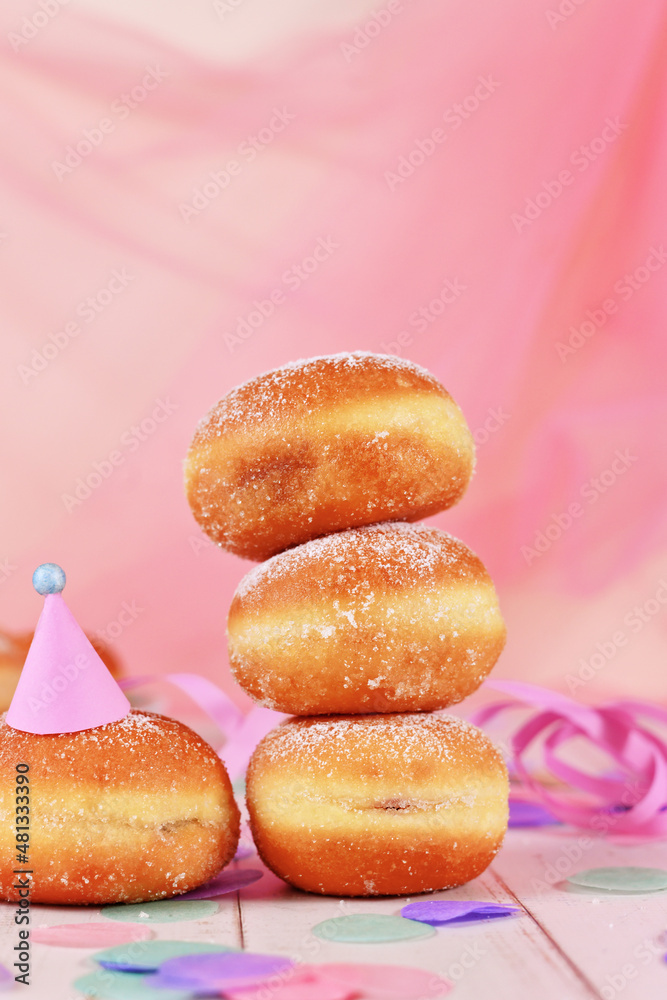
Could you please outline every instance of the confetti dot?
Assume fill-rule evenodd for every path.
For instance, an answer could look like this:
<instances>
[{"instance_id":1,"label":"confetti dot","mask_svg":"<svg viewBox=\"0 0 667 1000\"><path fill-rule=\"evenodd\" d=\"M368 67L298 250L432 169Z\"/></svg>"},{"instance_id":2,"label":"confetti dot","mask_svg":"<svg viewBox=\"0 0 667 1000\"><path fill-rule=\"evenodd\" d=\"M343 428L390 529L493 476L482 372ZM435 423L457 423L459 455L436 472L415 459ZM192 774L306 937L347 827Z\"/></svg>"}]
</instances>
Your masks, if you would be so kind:
<instances>
[{"instance_id":1,"label":"confetti dot","mask_svg":"<svg viewBox=\"0 0 667 1000\"><path fill-rule=\"evenodd\" d=\"M150 928L135 924L127 924L123 927L115 927L106 923L86 923L82 922L34 928L31 932L31 942L64 947L89 948L98 948L102 945L120 945L132 942L145 941L153 937L153 932Z\"/></svg>"},{"instance_id":2,"label":"confetti dot","mask_svg":"<svg viewBox=\"0 0 667 1000\"><path fill-rule=\"evenodd\" d=\"M218 904L214 902L194 900L164 900L149 903L124 905L104 907L101 911L101 915L111 920L126 922L173 922L199 919L210 916L218 911Z\"/></svg>"},{"instance_id":3,"label":"confetti dot","mask_svg":"<svg viewBox=\"0 0 667 1000\"><path fill-rule=\"evenodd\" d=\"M412 967L385 965L338 963L317 965L317 970L321 975L347 985L353 992L354 997L363 996L365 1000L424 1000L428 998L443 997L452 989L452 984L447 980L430 971Z\"/></svg>"},{"instance_id":4,"label":"confetti dot","mask_svg":"<svg viewBox=\"0 0 667 1000\"><path fill-rule=\"evenodd\" d=\"M108 948L93 955L92 959L106 968L124 972L147 973L155 972L162 963L172 958L188 955L206 953L222 953L239 950L232 947L213 943L180 941L174 940L155 940L157 941L137 942Z\"/></svg>"},{"instance_id":5,"label":"confetti dot","mask_svg":"<svg viewBox=\"0 0 667 1000\"><path fill-rule=\"evenodd\" d=\"M316 925L312 931L315 936L328 941L359 943L377 943L427 937L432 936L435 932L431 927L399 916L368 914L354 914L330 919Z\"/></svg>"},{"instance_id":6,"label":"confetti dot","mask_svg":"<svg viewBox=\"0 0 667 1000\"><path fill-rule=\"evenodd\" d=\"M243 841L240 842L233 860L238 861L245 859L254 855L257 853L254 845Z\"/></svg>"},{"instance_id":7,"label":"confetti dot","mask_svg":"<svg viewBox=\"0 0 667 1000\"><path fill-rule=\"evenodd\" d=\"M498 903L475 901L443 900L412 903L402 908L401 915L405 918L433 925L438 925L454 922L459 923L513 916L521 912L519 908Z\"/></svg>"},{"instance_id":8,"label":"confetti dot","mask_svg":"<svg viewBox=\"0 0 667 1000\"><path fill-rule=\"evenodd\" d=\"M568 881L572 884L611 892L621 892L636 893L653 892L667 889L667 870L644 867L619 867L595 868L581 871L569 877Z\"/></svg>"},{"instance_id":9,"label":"confetti dot","mask_svg":"<svg viewBox=\"0 0 667 1000\"><path fill-rule=\"evenodd\" d=\"M206 884L182 895L179 899L205 899L240 890L254 883L263 877L263 871L252 869L232 871L224 871Z\"/></svg>"},{"instance_id":10,"label":"confetti dot","mask_svg":"<svg viewBox=\"0 0 667 1000\"><path fill-rule=\"evenodd\" d=\"M154 976L148 976L105 970L99 970L76 980L72 985L86 997L102 1000L192 1000L192 995L189 991L157 989L150 984Z\"/></svg>"},{"instance_id":11,"label":"confetti dot","mask_svg":"<svg viewBox=\"0 0 667 1000\"><path fill-rule=\"evenodd\" d=\"M171 959L161 965L159 971L153 978L154 985L166 989L188 989L199 994L226 992L234 988L251 987L267 982L271 985L279 985L295 964L289 958L245 952L186 956Z\"/></svg>"},{"instance_id":12,"label":"confetti dot","mask_svg":"<svg viewBox=\"0 0 667 1000\"><path fill-rule=\"evenodd\" d=\"M224 996L230 1000L281 1000L332 1000L350 1000L359 996L359 991L340 981L334 981L329 977L321 975L319 966L299 966L288 971L281 982L271 981L254 988L239 990L225 990Z\"/></svg>"},{"instance_id":13,"label":"confetti dot","mask_svg":"<svg viewBox=\"0 0 667 1000\"><path fill-rule=\"evenodd\" d=\"M13 975L8 968L1 964L0 965L0 992L13 989L15 981Z\"/></svg>"},{"instance_id":14,"label":"confetti dot","mask_svg":"<svg viewBox=\"0 0 667 1000\"><path fill-rule=\"evenodd\" d=\"M509 828L534 827L559 824L559 820L537 803L510 799L509 804L509 824Z\"/></svg>"}]
</instances>

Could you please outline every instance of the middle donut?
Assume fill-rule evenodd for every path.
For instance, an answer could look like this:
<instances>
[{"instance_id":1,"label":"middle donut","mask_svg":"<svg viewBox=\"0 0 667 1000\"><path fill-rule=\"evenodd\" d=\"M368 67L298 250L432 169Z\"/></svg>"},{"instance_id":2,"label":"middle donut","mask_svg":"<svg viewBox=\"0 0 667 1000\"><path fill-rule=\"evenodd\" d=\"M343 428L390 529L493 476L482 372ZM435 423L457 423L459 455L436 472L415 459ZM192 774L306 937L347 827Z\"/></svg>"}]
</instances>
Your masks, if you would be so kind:
<instances>
[{"instance_id":1,"label":"middle donut","mask_svg":"<svg viewBox=\"0 0 667 1000\"><path fill-rule=\"evenodd\" d=\"M228 621L229 654L237 682L258 703L281 712L300 715L433 711L457 703L477 689L493 667L505 643L505 628L493 584L482 562L462 542L433 527L399 522L378 524L329 535L284 551L251 570L240 582L231 605Z\"/></svg>"}]
</instances>

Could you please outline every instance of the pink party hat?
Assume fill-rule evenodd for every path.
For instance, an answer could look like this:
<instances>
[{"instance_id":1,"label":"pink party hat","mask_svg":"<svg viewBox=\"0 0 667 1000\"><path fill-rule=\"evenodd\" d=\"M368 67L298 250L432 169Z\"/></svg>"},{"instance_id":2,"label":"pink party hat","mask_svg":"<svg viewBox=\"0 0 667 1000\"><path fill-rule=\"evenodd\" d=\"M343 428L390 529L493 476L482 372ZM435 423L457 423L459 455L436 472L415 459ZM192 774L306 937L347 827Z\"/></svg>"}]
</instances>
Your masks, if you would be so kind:
<instances>
[{"instance_id":1,"label":"pink party hat","mask_svg":"<svg viewBox=\"0 0 667 1000\"><path fill-rule=\"evenodd\" d=\"M132 708L129 702L67 607L61 593L66 580L64 571L56 564L43 564L33 574L33 584L37 592L45 596L44 606L16 690L6 717L6 723L14 729L40 735L76 732L101 726L124 718Z\"/></svg>"}]
</instances>

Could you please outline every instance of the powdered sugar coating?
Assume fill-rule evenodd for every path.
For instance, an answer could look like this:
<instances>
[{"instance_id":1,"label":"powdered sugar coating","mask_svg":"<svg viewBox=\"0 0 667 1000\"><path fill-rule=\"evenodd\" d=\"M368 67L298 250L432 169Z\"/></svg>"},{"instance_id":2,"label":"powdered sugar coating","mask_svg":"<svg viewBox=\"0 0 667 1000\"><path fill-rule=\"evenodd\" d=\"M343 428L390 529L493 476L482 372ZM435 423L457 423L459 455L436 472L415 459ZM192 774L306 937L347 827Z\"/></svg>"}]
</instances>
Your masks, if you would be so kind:
<instances>
[{"instance_id":1,"label":"powdered sugar coating","mask_svg":"<svg viewBox=\"0 0 667 1000\"><path fill-rule=\"evenodd\" d=\"M38 875L32 890L33 902L76 904L139 901L165 897L194 888L218 872L234 852L238 840L239 817L228 776L213 749L195 733L174 719L134 710L122 720L75 733L37 735L14 730L0 719L0 772L11 773L18 762L28 763L31 795L30 863ZM14 828L13 787L0 787L0 898L16 899L10 862Z\"/></svg>"},{"instance_id":2,"label":"powdered sugar coating","mask_svg":"<svg viewBox=\"0 0 667 1000\"><path fill-rule=\"evenodd\" d=\"M474 442L460 410L447 392L431 374L402 358L358 352L297 361L238 386L216 404L197 427L185 464L186 490L193 513L203 530L221 546L246 557L261 560L303 541L353 526L388 520L418 520L456 503L467 487L474 465Z\"/></svg>"},{"instance_id":3,"label":"powdered sugar coating","mask_svg":"<svg viewBox=\"0 0 667 1000\"><path fill-rule=\"evenodd\" d=\"M193 732L175 720L155 713L133 710L121 720L78 732L41 736L7 728L4 714L0 719L0 763L9 765L8 753L24 752L33 769L39 766L41 778L64 778L69 772L76 782L91 780L120 787L142 781L155 780L161 785L172 786L176 776L182 774L182 764L177 758L188 756L194 765L205 769L199 778L206 783L218 769L219 759L212 748ZM12 733L11 738L2 731L6 728Z\"/></svg>"},{"instance_id":4,"label":"powdered sugar coating","mask_svg":"<svg viewBox=\"0 0 667 1000\"><path fill-rule=\"evenodd\" d=\"M436 570L457 569L457 576L472 578L472 570L462 558L463 550L469 552L458 539L436 528L419 523L395 522L383 522L331 534L302 544L277 555L254 567L240 580L235 596L252 604L253 600L259 600L266 586L308 571L314 562L323 561L332 566L338 565L345 576L349 594L365 589L366 577L355 573L353 560L362 554L373 559L373 564L383 573L389 585L400 586L406 582L431 581ZM315 585L321 585L321 578L316 578Z\"/></svg>"},{"instance_id":5,"label":"powdered sugar coating","mask_svg":"<svg viewBox=\"0 0 667 1000\"><path fill-rule=\"evenodd\" d=\"M443 392L443 388L431 373L421 366L398 356L377 354L370 352L354 351L294 360L276 369L270 370L232 388L199 423L196 428L195 441L205 440L215 436L221 427L242 426L257 419L269 424L281 421L292 412L295 400L294 393L301 391L305 383L307 390L300 401L308 413L329 401L328 389L332 376L365 371L369 361L378 370L395 376L397 386L401 386L401 375L417 375L432 389Z\"/></svg>"},{"instance_id":6,"label":"powdered sugar coating","mask_svg":"<svg viewBox=\"0 0 667 1000\"><path fill-rule=\"evenodd\" d=\"M260 744L256 752L265 762L310 771L337 764L346 771L356 763L369 762L375 775L398 768L405 774L421 769L426 761L431 769L441 764L458 769L474 771L479 767L480 751L496 758L500 770L504 767L499 753L481 730L459 717L418 713L399 713L395 714L288 719L267 735Z\"/></svg>"},{"instance_id":7,"label":"powdered sugar coating","mask_svg":"<svg viewBox=\"0 0 667 1000\"><path fill-rule=\"evenodd\" d=\"M456 717L409 713L383 716L307 718L287 720L258 745L248 770L247 797L253 835L261 857L277 874L301 889L340 896L401 895L452 887L477 876L493 860L507 825L508 774L498 751L480 730Z\"/></svg>"},{"instance_id":8,"label":"powdered sugar coating","mask_svg":"<svg viewBox=\"0 0 667 1000\"><path fill-rule=\"evenodd\" d=\"M232 602L228 622L229 653L234 675L246 692L260 704L285 713L306 715L440 710L458 702L475 690L495 664L505 642L505 628L493 585L482 563L462 542L434 527L396 522L356 528L310 541L276 556L254 569L242 580Z\"/></svg>"}]
</instances>

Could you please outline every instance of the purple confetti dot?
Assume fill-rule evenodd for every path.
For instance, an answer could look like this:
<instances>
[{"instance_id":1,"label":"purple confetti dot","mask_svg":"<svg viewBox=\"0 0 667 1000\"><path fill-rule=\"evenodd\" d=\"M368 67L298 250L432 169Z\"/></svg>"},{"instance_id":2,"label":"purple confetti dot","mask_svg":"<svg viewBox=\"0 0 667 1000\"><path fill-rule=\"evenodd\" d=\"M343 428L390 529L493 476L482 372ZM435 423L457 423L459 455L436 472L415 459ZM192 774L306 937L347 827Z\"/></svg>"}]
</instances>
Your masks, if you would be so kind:
<instances>
[{"instance_id":1,"label":"purple confetti dot","mask_svg":"<svg viewBox=\"0 0 667 1000\"><path fill-rule=\"evenodd\" d=\"M169 960L161 965L159 971L151 980L151 986L156 988L187 989L200 993L208 989L222 991L240 987L258 985L274 977L279 977L293 967L294 963L289 958L243 952L242 953L211 954L184 956Z\"/></svg>"},{"instance_id":2,"label":"purple confetti dot","mask_svg":"<svg viewBox=\"0 0 667 1000\"><path fill-rule=\"evenodd\" d=\"M516 915L521 912L519 908L502 904L478 901L456 900L438 900L409 904L401 909L401 915L405 918L432 925L436 925L455 922L460 923L475 920L484 920Z\"/></svg>"},{"instance_id":3,"label":"purple confetti dot","mask_svg":"<svg viewBox=\"0 0 667 1000\"><path fill-rule=\"evenodd\" d=\"M516 799L510 799L509 808L509 828L524 827L533 827L558 824L560 821L539 804Z\"/></svg>"},{"instance_id":4,"label":"purple confetti dot","mask_svg":"<svg viewBox=\"0 0 667 1000\"><path fill-rule=\"evenodd\" d=\"M256 869L248 869L237 871L224 871L208 882L198 888L174 898L179 900L212 898L224 894L237 891L256 882L263 877L263 872Z\"/></svg>"}]
</instances>

